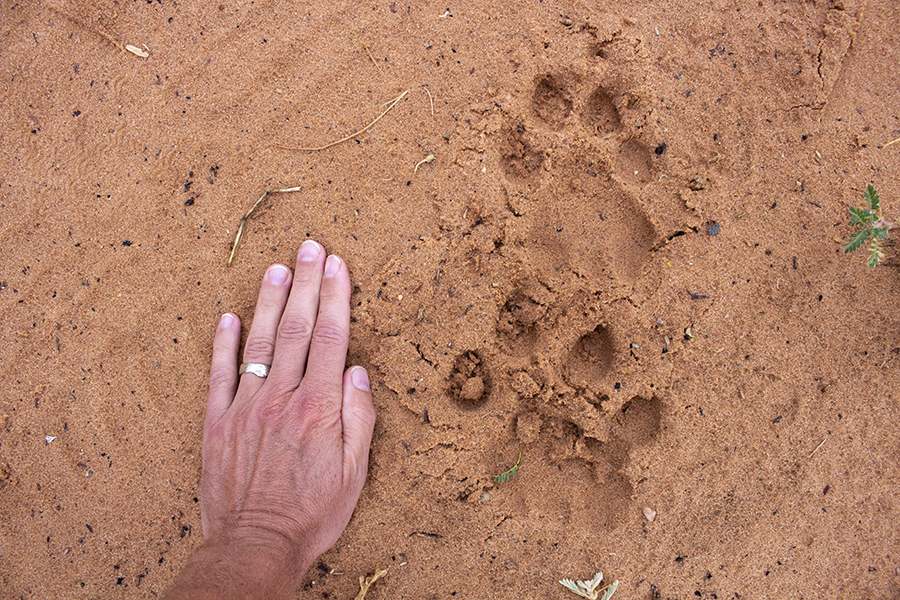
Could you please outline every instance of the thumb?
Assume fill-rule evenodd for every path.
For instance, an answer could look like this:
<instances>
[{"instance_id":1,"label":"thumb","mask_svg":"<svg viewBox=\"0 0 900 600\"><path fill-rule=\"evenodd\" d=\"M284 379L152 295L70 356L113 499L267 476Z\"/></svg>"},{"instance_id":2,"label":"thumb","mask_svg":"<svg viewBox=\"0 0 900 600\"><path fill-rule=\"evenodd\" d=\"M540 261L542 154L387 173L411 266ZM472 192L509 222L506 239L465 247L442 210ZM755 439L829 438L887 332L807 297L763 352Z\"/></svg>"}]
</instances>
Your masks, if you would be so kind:
<instances>
[{"instance_id":1,"label":"thumb","mask_svg":"<svg viewBox=\"0 0 900 600\"><path fill-rule=\"evenodd\" d=\"M367 472L369 451L376 415L372 400L368 375L364 367L354 366L346 371L343 378L343 396L341 414L343 434L343 460L345 484L358 491L362 488Z\"/></svg>"}]
</instances>

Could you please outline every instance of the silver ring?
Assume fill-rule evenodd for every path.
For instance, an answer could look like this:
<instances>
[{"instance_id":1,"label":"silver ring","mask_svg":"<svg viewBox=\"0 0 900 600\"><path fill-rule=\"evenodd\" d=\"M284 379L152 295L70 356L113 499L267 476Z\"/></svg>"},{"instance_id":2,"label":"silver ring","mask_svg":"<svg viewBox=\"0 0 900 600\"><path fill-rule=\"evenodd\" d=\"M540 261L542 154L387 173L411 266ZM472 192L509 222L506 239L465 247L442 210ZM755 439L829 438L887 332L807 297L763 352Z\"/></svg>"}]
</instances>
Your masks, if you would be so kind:
<instances>
[{"instance_id":1,"label":"silver ring","mask_svg":"<svg viewBox=\"0 0 900 600\"><path fill-rule=\"evenodd\" d=\"M266 378L268 374L270 367L267 365L259 363L242 363L239 370L239 375L241 375L248 372L261 378Z\"/></svg>"}]
</instances>

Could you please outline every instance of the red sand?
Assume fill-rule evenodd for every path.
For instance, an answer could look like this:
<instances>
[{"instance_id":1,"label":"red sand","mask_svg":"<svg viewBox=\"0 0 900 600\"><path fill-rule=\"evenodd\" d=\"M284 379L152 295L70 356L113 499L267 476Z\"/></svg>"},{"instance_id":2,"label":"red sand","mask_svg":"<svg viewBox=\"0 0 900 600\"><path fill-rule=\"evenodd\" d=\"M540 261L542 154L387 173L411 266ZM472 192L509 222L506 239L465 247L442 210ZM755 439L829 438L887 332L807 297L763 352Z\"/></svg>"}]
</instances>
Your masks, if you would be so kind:
<instances>
[{"instance_id":1,"label":"red sand","mask_svg":"<svg viewBox=\"0 0 900 600\"><path fill-rule=\"evenodd\" d=\"M621 583L616 598L896 598L900 593L898 566L898 260L891 244L886 265L868 271L861 255L843 255L848 210L870 182L880 191L888 218L899 219L900 115L900 8L892 1L626 2L433 3L101 1L2 4L0 195L0 366L0 594L4 598L159 597L202 538L199 503L200 441L211 340L218 314L230 309L249 321L262 272L273 261L291 264L298 244L309 235L346 259L354 278L352 360L371 369L378 414L369 479L352 522L336 547L310 572L302 598L353 598L358 575L389 568L366 598L574 598L556 580L602 572ZM232 267L225 266L239 219L265 189L291 186L303 191L269 197L249 222ZM272 146L320 146L364 127L404 90L410 93L364 135L322 152L298 152ZM492 480L522 453L517 475L500 485ZM118 49L125 44L148 48L148 59Z\"/></svg>"}]
</instances>

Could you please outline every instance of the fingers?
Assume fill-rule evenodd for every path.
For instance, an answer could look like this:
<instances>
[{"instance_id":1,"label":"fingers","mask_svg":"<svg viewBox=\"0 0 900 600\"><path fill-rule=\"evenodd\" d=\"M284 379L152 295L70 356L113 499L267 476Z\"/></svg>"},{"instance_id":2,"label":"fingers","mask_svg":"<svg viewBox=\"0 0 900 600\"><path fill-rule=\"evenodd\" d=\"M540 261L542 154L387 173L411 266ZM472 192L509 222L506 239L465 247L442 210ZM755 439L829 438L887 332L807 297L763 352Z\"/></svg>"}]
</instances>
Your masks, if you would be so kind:
<instances>
[{"instance_id":1,"label":"fingers","mask_svg":"<svg viewBox=\"0 0 900 600\"><path fill-rule=\"evenodd\" d=\"M341 412L343 430L344 480L352 488L361 489L366 476L369 451L376 415L372 401L368 376L364 368L356 366L347 370L343 378L343 396Z\"/></svg>"},{"instance_id":2,"label":"fingers","mask_svg":"<svg viewBox=\"0 0 900 600\"><path fill-rule=\"evenodd\" d=\"M278 330L272 367L268 382L278 389L287 389L293 391L299 384L305 369L311 339L317 316L325 253L320 245L314 241L308 240L299 248L292 288Z\"/></svg>"},{"instance_id":3,"label":"fingers","mask_svg":"<svg viewBox=\"0 0 900 600\"><path fill-rule=\"evenodd\" d=\"M234 398L238 383L237 360L240 338L240 323L237 317L230 313L226 313L221 318L215 334L207 407L207 420L213 422L218 420L224 414L231 404Z\"/></svg>"},{"instance_id":4,"label":"fingers","mask_svg":"<svg viewBox=\"0 0 900 600\"><path fill-rule=\"evenodd\" d=\"M291 271L283 265L275 264L267 269L260 291L251 327L245 347L243 357L243 363L259 363L272 366L276 336L279 324L291 286ZM242 390L246 387L251 394L261 386L265 380L249 373L242 375Z\"/></svg>"},{"instance_id":5,"label":"fingers","mask_svg":"<svg viewBox=\"0 0 900 600\"><path fill-rule=\"evenodd\" d=\"M335 256L329 256L326 260L321 287L318 311L311 339L306 369L301 385L303 399L318 403L327 412L339 413L342 393L342 374L344 370L349 336L350 304L350 287L349 274L343 261Z\"/></svg>"}]
</instances>

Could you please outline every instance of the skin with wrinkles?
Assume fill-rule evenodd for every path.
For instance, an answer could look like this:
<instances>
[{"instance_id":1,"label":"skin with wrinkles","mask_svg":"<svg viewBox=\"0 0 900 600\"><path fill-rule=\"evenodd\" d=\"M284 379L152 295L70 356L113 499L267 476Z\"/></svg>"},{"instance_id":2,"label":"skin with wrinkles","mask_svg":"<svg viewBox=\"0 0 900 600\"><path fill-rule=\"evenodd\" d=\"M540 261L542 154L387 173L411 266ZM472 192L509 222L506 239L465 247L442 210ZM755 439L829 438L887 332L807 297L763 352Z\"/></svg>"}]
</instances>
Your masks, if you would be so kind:
<instances>
[{"instance_id":1,"label":"skin with wrinkles","mask_svg":"<svg viewBox=\"0 0 900 600\"><path fill-rule=\"evenodd\" d=\"M229 313L222 316L215 336L206 419L204 429L201 504L205 543L191 558L166 598L290 598L312 561L335 543L350 519L364 482L375 415L367 374L361 366L344 370L349 336L350 282L346 264L336 256L327 256L320 244L307 240L300 249L294 274L284 265L271 265L263 280L250 332L244 349L243 362L272 365L267 379L248 373L238 376L239 318Z\"/></svg>"}]
</instances>

